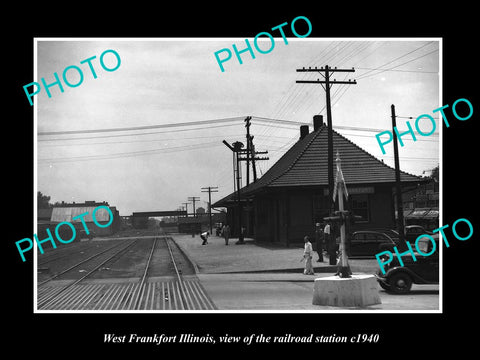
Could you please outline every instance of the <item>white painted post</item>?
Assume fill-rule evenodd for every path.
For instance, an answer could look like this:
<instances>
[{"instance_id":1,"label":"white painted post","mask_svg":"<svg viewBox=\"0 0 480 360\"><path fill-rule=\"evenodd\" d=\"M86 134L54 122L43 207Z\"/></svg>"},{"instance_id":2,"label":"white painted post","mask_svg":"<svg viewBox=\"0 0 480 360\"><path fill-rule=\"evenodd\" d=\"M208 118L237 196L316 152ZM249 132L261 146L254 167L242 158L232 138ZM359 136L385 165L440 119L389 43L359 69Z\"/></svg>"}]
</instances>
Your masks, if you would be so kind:
<instances>
[{"instance_id":1,"label":"white painted post","mask_svg":"<svg viewBox=\"0 0 480 360\"><path fill-rule=\"evenodd\" d=\"M340 235L341 239L340 246L341 255L340 262L339 276L344 277L350 277L351 273L348 263L348 257L346 251L345 223L343 221L340 228ZM339 213L342 218L344 215L344 199L343 201L344 193L344 188L345 184L342 173L341 168L341 162L339 153L337 152L336 162L337 168L337 173L336 186L338 198L339 209Z\"/></svg>"},{"instance_id":2,"label":"white painted post","mask_svg":"<svg viewBox=\"0 0 480 360\"><path fill-rule=\"evenodd\" d=\"M346 241L345 232L345 224L343 223L342 222L340 230L341 242L341 266L343 267L347 267L348 265L348 258L346 252L346 248L345 239ZM343 216L344 207L343 200L343 188L341 185L338 189L339 213ZM340 163L339 158L337 158L338 162L338 164Z\"/></svg>"}]
</instances>

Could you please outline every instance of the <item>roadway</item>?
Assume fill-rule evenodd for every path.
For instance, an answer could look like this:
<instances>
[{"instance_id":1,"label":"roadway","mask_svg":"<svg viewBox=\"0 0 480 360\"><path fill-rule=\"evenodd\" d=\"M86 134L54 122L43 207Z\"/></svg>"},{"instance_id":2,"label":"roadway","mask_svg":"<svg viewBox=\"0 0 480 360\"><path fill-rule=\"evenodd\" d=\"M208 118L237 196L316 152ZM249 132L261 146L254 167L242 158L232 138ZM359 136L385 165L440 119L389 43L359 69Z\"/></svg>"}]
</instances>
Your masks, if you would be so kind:
<instances>
[{"instance_id":1,"label":"roadway","mask_svg":"<svg viewBox=\"0 0 480 360\"><path fill-rule=\"evenodd\" d=\"M219 311L278 312L332 311L415 312L440 312L441 306L440 285L413 285L411 293L403 295L394 295L386 292L379 287L379 293L382 304L358 308L350 308L312 305L313 289L315 278L334 275L336 267L328 265L328 258L322 263L314 261L316 275L303 275L301 258L303 253L303 248L299 247L288 248L271 244L258 244L248 238L245 245L235 245L236 239L230 239L229 246L225 245L223 238L214 236L210 237L207 245L202 246L198 235L194 237L183 235L171 234L175 241L194 264L198 278ZM375 274L378 270L378 263L374 258L360 259L351 258L349 263L354 274L358 273Z\"/></svg>"}]
</instances>

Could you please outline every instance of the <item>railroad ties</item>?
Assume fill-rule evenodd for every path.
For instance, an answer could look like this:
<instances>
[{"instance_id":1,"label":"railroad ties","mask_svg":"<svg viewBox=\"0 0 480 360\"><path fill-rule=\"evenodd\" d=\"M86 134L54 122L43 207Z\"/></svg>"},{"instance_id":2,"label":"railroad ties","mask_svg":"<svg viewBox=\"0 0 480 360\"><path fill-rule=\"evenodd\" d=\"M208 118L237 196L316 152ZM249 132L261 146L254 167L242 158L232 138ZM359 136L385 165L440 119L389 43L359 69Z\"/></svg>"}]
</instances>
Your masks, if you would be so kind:
<instances>
[{"instance_id":1,"label":"railroad ties","mask_svg":"<svg viewBox=\"0 0 480 360\"><path fill-rule=\"evenodd\" d=\"M84 311L122 311L143 310L147 311L180 310L216 310L216 306L208 296L196 275L182 275L182 264L185 260L171 237L164 236L155 237L144 268L143 274L140 278L108 279L97 279L89 278L102 266L120 256L124 256L127 250L138 242L136 241L131 242L126 246L119 249L117 245L97 253L50 278L39 283L37 287L37 310ZM160 252L168 249L171 266L175 271L175 276L150 276L152 257L155 251ZM58 279L59 275L66 273L110 250L116 250L112 255L107 254L108 257L79 279L74 281ZM164 242L163 250L158 248L159 240Z\"/></svg>"},{"instance_id":2,"label":"railroad ties","mask_svg":"<svg viewBox=\"0 0 480 360\"><path fill-rule=\"evenodd\" d=\"M59 286L44 286L38 289L38 310L113 310L117 311L126 310L216 310L215 305L209 298L198 279L195 276L182 280L183 290L178 279L154 281L147 282L142 285L138 282L82 284L78 284L71 286L58 294Z\"/></svg>"}]
</instances>

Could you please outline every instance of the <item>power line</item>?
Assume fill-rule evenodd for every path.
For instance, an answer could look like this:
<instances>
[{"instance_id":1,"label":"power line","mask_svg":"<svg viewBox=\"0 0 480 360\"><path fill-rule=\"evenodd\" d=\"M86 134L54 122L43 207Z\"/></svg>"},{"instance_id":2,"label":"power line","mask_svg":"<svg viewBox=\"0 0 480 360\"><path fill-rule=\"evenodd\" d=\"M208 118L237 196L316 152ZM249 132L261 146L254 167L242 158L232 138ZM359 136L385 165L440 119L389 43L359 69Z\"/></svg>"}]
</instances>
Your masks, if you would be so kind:
<instances>
[{"instance_id":1,"label":"power line","mask_svg":"<svg viewBox=\"0 0 480 360\"><path fill-rule=\"evenodd\" d=\"M377 75L386 71L389 71L396 68L397 67L401 66L419 59L429 55L435 52L436 52L440 51L437 49L428 53L415 58L401 64L395 66L388 69L383 70L378 72L374 74L365 75L365 74L359 76L357 79L362 79L368 77Z\"/></svg>"},{"instance_id":2,"label":"power line","mask_svg":"<svg viewBox=\"0 0 480 360\"><path fill-rule=\"evenodd\" d=\"M307 96L300 97L304 89L303 84L300 87L296 88L294 92L290 92L291 86L287 92L288 96L287 100L281 102L282 104L274 117L279 117L279 115L283 114L291 107L293 103L298 103L294 112L296 112L303 106L308 99ZM329 55L325 56L323 53L322 62L326 62L335 58L345 62L351 58L357 49L358 51L359 53L369 48L370 44L368 44L359 51L361 44L356 48L351 49L350 53L346 53L341 59L340 53L347 48L348 42L336 52L332 49L328 51ZM382 67L386 66L433 43L434 42L427 42L427 43L394 59L382 65ZM332 100L336 103L344 96L348 89L341 85L332 96ZM382 43L376 48L357 62L360 62L375 52L375 51L386 43ZM388 69L382 69L383 71L392 70L395 68L417 59L420 57L414 59ZM361 75L356 79L364 78L363 77L375 70L371 70ZM325 106L317 113L319 114L323 112L326 106ZM330 43L334 46L337 43ZM310 63L315 63L315 59ZM336 98L335 98L337 94L341 94ZM312 92L316 92L315 88ZM326 52L327 48L323 51ZM316 61L320 63L320 60ZM302 78L306 80L306 77ZM377 74L372 74L372 76Z\"/></svg>"},{"instance_id":3,"label":"power line","mask_svg":"<svg viewBox=\"0 0 480 360\"><path fill-rule=\"evenodd\" d=\"M376 46L378 42L373 42L375 49L372 49L372 42L366 42L362 41L355 47L356 41L350 42L342 42L342 45L337 42L329 42L327 46L323 48L319 56L314 57L306 64L307 66L316 65L320 63L328 63L330 60L342 63L347 62L355 56L357 56L369 48L371 51L361 59L361 61L375 52L373 51L384 45L382 44ZM322 90L318 88L311 89L309 96L303 95L306 88L304 84L298 84L295 88L293 83L277 104L277 109L273 117L279 118L288 112L294 114L301 111L305 112L315 104L309 102L309 97L317 97ZM336 90L332 97L335 103L346 93L347 89L343 89L346 86L340 85ZM273 129L266 129L259 134L263 135L269 133L277 133L280 128L278 126ZM308 74L301 74L303 79L307 79ZM337 100L336 95L341 91L343 91Z\"/></svg>"},{"instance_id":4,"label":"power line","mask_svg":"<svg viewBox=\"0 0 480 360\"><path fill-rule=\"evenodd\" d=\"M432 160L439 161L439 157L406 157L400 156L400 159L403 160L415 160L415 161L419 160L423 160L427 161ZM393 158L393 156L385 156L383 157L389 158Z\"/></svg>"},{"instance_id":5,"label":"power line","mask_svg":"<svg viewBox=\"0 0 480 360\"><path fill-rule=\"evenodd\" d=\"M388 69L380 68L370 68L356 67L356 69L365 70L377 70L388 71L399 72L418 73L423 73L434 74L438 74L438 71L431 71L413 70L404 70L396 69L396 70L392 68Z\"/></svg>"},{"instance_id":6,"label":"power line","mask_svg":"<svg viewBox=\"0 0 480 360\"><path fill-rule=\"evenodd\" d=\"M276 119L264 117L260 117L254 116L252 117L256 119L259 121L270 123L275 122L273 123L279 122L286 125L289 125L297 127L300 125L310 125L310 123L306 123L293 120ZM386 131L388 129L370 128L359 127L349 126L335 125L334 128L336 129L355 130L360 131L377 132L375 133ZM439 136L437 135L439 134L435 133L430 135L431 136ZM408 118L412 119L414 117L408 117ZM403 131L404 130L399 129L399 131Z\"/></svg>"},{"instance_id":7,"label":"power line","mask_svg":"<svg viewBox=\"0 0 480 360\"><path fill-rule=\"evenodd\" d=\"M432 40L431 42L427 42L427 43L419 47L400 56L384 64L379 66L379 67L383 68L383 67L388 65L396 61L425 47L433 43ZM359 74L361 75L356 79L359 79L360 77L360 76L364 76L370 73L375 70L370 70L363 74Z\"/></svg>"},{"instance_id":8,"label":"power line","mask_svg":"<svg viewBox=\"0 0 480 360\"><path fill-rule=\"evenodd\" d=\"M330 42L322 51L320 55L313 58L305 65L308 66L314 65L317 63L325 63L331 60L337 56L345 49L348 44L348 42L341 48L335 52L335 48L338 43L336 42ZM288 93L288 97L285 101L281 101L283 104L279 107L274 116L279 117L288 110L291 104L296 102L298 97L302 92L305 88L305 85L295 86L294 88L295 82L290 87L287 92ZM306 79L309 74L302 74L302 79ZM305 97L301 99L302 103L306 101Z\"/></svg>"},{"instance_id":9,"label":"power line","mask_svg":"<svg viewBox=\"0 0 480 360\"><path fill-rule=\"evenodd\" d=\"M100 139L121 137L140 136L170 133L183 132L194 131L208 129L233 126L237 126L240 124L224 124L220 125L202 127L190 129L183 129L163 131L139 133L125 134L110 135L90 137L84 137L62 138L38 139L38 141L60 141L81 140Z\"/></svg>"},{"instance_id":10,"label":"power line","mask_svg":"<svg viewBox=\"0 0 480 360\"><path fill-rule=\"evenodd\" d=\"M53 158L47 159L38 159L39 162L67 162L78 161L101 160L137 156L148 155L165 152L167 153L171 152L182 151L195 150L206 147L218 146L222 144L217 141L213 142L198 144L165 148L128 152L110 154L85 156L71 157Z\"/></svg>"},{"instance_id":11,"label":"power line","mask_svg":"<svg viewBox=\"0 0 480 360\"><path fill-rule=\"evenodd\" d=\"M408 140L409 141L416 141L414 142L420 141L425 142L438 143L438 141L437 139L423 138L416 138L416 140L412 139L414 138L410 138L406 137L408 138L402 139L402 141ZM370 135L356 134L348 134L342 133L342 135L347 136L360 137L364 137L372 139L374 139L375 138Z\"/></svg>"},{"instance_id":12,"label":"power line","mask_svg":"<svg viewBox=\"0 0 480 360\"><path fill-rule=\"evenodd\" d=\"M232 124L226 124L210 126L206 126L197 128L189 129L181 129L164 131L152 132L147 132L127 134L107 135L102 136L84 137L61 138L39 139L37 141L59 141L82 140L102 139L111 138L125 137L136 136L141 136L159 134L172 133L181 132L202 130L206 129L210 129L223 127L236 126L240 125L240 123L236 123ZM254 117L261 120L259 121L269 123L273 121L278 123L279 122L286 125L307 124L305 123L301 123L288 120L274 119L265 118L259 117ZM84 130L83 131L89 132L92 130ZM183 124L193 124L192 122ZM153 125L156 126L164 126L162 125ZM234 119L242 119L241 117ZM169 124L173 126L176 124ZM278 127L278 124L275 126Z\"/></svg>"},{"instance_id":13,"label":"power line","mask_svg":"<svg viewBox=\"0 0 480 360\"><path fill-rule=\"evenodd\" d=\"M205 120L190 122L185 122L165 124L149 125L145 126L129 127L118 128L102 129L76 130L69 131L47 132L39 132L38 134L39 136L52 135L60 135L79 134L92 133L115 132L147 130L161 128L178 127L191 126L195 126L215 123L236 121L242 118L239 117L235 117L231 118L225 118L219 119Z\"/></svg>"},{"instance_id":14,"label":"power line","mask_svg":"<svg viewBox=\"0 0 480 360\"><path fill-rule=\"evenodd\" d=\"M76 143L54 144L44 144L41 146L47 147L70 146L81 146L104 145L112 145L134 143L142 143L152 142L171 141L188 140L207 139L218 138L227 136L236 138L242 135L240 134L219 134L221 135L198 136L197 137L167 138L144 140L117 141L103 142Z\"/></svg>"}]
</instances>

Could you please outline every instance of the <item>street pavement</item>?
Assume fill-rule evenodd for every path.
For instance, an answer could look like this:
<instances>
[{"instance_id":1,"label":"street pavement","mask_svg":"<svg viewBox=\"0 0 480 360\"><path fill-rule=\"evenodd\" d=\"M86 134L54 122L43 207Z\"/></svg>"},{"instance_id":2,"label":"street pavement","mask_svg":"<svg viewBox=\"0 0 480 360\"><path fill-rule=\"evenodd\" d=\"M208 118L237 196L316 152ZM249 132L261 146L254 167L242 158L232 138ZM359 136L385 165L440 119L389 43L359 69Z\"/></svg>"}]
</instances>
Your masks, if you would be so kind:
<instances>
[{"instance_id":1,"label":"street pavement","mask_svg":"<svg viewBox=\"0 0 480 360\"><path fill-rule=\"evenodd\" d=\"M441 312L439 285L413 285L411 293L403 295L395 295L387 293L379 287L379 293L382 303L377 305L353 308L312 305L314 280L319 277L332 276L336 271L336 266L329 266L328 258L324 255L324 262L318 262L316 253L313 262L316 275L303 275L303 247L298 246L289 248L273 244L256 243L253 239L246 239L244 245L236 245L237 238L230 239L228 247L222 237L210 236L207 245L201 245L202 241L199 236L172 234L173 238L195 266L197 275L206 291L219 310L236 312L240 311L255 312L298 312L314 311L339 312L371 312ZM348 260L353 274L374 274L379 270L376 259L352 259Z\"/></svg>"}]
</instances>

